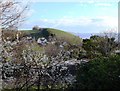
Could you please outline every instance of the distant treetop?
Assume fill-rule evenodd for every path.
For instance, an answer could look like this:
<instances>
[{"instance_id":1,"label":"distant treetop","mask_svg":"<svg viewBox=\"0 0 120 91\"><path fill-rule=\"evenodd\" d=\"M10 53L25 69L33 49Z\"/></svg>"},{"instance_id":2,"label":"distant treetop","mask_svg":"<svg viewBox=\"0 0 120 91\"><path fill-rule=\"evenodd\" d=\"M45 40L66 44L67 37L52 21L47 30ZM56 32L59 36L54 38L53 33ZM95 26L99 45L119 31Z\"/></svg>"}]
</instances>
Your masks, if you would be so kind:
<instances>
[{"instance_id":1,"label":"distant treetop","mask_svg":"<svg viewBox=\"0 0 120 91\"><path fill-rule=\"evenodd\" d=\"M37 25L33 27L32 30L40 30L40 27Z\"/></svg>"}]
</instances>

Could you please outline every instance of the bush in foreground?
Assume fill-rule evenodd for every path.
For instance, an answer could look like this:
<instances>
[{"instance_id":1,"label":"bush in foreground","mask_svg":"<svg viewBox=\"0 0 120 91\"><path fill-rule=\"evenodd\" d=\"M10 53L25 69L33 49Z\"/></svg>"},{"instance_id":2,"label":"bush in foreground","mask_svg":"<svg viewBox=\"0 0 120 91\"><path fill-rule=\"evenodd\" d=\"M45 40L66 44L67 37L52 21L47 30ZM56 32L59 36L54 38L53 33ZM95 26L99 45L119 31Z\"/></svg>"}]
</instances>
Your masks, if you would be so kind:
<instances>
[{"instance_id":1,"label":"bush in foreground","mask_svg":"<svg viewBox=\"0 0 120 91\"><path fill-rule=\"evenodd\" d=\"M80 66L79 66L77 75L76 79L77 81L74 88L77 89L93 89L97 90L108 89L119 89L120 87L120 56L111 56L113 57L105 58L103 57L94 59L87 63L83 64Z\"/></svg>"}]
</instances>

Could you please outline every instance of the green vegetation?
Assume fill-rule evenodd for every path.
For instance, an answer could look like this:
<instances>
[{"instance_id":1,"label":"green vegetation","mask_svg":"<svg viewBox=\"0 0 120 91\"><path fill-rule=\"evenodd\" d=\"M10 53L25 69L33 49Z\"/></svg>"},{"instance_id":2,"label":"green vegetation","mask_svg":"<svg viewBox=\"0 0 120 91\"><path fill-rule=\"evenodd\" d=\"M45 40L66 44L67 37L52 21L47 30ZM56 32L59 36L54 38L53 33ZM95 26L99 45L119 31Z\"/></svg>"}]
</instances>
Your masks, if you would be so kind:
<instances>
[{"instance_id":1,"label":"green vegetation","mask_svg":"<svg viewBox=\"0 0 120 91\"><path fill-rule=\"evenodd\" d=\"M93 35L95 36L91 36L90 39L83 39L83 47L86 51L86 56L91 59L95 58L96 57L107 56L111 55L114 50L116 49L118 45L116 41L115 42L115 38L110 38L106 36L104 37L105 36L101 36Z\"/></svg>"},{"instance_id":2,"label":"green vegetation","mask_svg":"<svg viewBox=\"0 0 120 91\"><path fill-rule=\"evenodd\" d=\"M55 36L59 39L70 42L72 44L80 44L82 41L83 40L78 37L70 33L60 30L48 28L47 29L51 34L55 34Z\"/></svg>"},{"instance_id":3,"label":"green vegetation","mask_svg":"<svg viewBox=\"0 0 120 91\"><path fill-rule=\"evenodd\" d=\"M80 44L82 41L82 39L72 34L61 30L49 28L43 28L43 30L22 30L26 35L30 35L31 36L36 38L34 39L38 39L39 37L43 37L47 38L52 35L56 35L54 36L59 40L68 42L72 44Z\"/></svg>"},{"instance_id":4,"label":"green vegetation","mask_svg":"<svg viewBox=\"0 0 120 91\"><path fill-rule=\"evenodd\" d=\"M69 91L74 90L78 91L79 89L83 89L87 90L92 89L98 90L109 89L119 89L120 85L120 57L119 53L114 53L116 50L119 52L118 44L115 40L115 38L106 36L99 36L95 35L90 37L90 39L82 39L70 33L55 29L49 28L40 28L38 29L34 28L34 30L11 31L3 31L3 37L1 37L5 40L3 46L4 44L4 49L7 54L4 55L4 51L3 50L3 55L5 62L4 70L4 75L10 76L14 76L17 80L15 80L19 82L15 85L19 87L20 89L19 84L25 83L26 85L23 84L23 86L20 91L52 90L53 89ZM43 40L46 39L45 46L43 43L43 46L40 39L40 43L37 42L38 38ZM2 91L15 91L17 88L16 89L13 83L13 90L7 90L7 88ZM29 78L35 83L31 84L27 81L28 77ZM6 70L9 69L14 70L14 75L10 74L10 70ZM16 69L12 69L13 65L17 68ZM19 38L17 38L16 34L19 34ZM6 84L9 85L5 87L9 87L10 84ZM66 64L66 60L67 62L67 67ZM36 69L37 67L37 70L33 70ZM5 76L4 79L6 79ZM30 87L26 87L29 86L30 85ZM36 79L31 79L34 78ZM22 80L25 79L27 80Z\"/></svg>"},{"instance_id":5,"label":"green vegetation","mask_svg":"<svg viewBox=\"0 0 120 91\"><path fill-rule=\"evenodd\" d=\"M120 87L120 56L110 56L112 57L108 57L104 58L104 57L93 59L95 60L92 60L89 62L85 64L81 64L78 69L77 77L77 81L75 85L76 85L75 88L82 89L93 89L97 90L110 89L119 89Z\"/></svg>"}]
</instances>

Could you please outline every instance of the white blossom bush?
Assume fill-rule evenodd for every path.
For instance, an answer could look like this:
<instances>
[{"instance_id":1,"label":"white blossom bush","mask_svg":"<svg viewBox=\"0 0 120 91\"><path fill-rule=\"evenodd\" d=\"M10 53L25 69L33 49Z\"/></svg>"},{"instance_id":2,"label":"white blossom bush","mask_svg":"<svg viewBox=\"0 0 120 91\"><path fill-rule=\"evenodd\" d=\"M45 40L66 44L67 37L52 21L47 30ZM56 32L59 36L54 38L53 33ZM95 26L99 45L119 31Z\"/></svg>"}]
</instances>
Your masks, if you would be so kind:
<instances>
[{"instance_id":1,"label":"white blossom bush","mask_svg":"<svg viewBox=\"0 0 120 91\"><path fill-rule=\"evenodd\" d=\"M35 42L34 40L30 41L25 37L18 41L17 40L13 41L7 41L3 42L2 62L3 64L2 70L3 84L3 88L12 88L20 91L22 89L28 89L31 87L37 87L37 89L40 89L41 86L48 88L56 88L56 86L60 87L65 88L70 85L75 81L75 74L77 64L73 63L73 65L69 64L69 61L67 65L66 62L66 61L70 60L70 51L67 51L63 49L65 48L58 47L55 49L59 51L55 51L56 55L52 56L54 55L48 56L45 51L45 47L46 46L41 47L44 49L43 51L37 50L36 51L34 50L35 46L33 42Z\"/></svg>"}]
</instances>

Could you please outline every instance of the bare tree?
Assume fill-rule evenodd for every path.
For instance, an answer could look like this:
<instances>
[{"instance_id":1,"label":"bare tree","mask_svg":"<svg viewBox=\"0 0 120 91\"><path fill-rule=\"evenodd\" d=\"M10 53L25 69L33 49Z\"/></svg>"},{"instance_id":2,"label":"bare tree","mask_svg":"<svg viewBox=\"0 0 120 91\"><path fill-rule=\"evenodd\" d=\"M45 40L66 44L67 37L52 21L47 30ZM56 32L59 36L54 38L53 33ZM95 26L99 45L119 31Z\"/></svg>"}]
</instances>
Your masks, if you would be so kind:
<instances>
[{"instance_id":1,"label":"bare tree","mask_svg":"<svg viewBox=\"0 0 120 91\"><path fill-rule=\"evenodd\" d=\"M28 9L28 5L25 5L20 2L18 2L15 0L0 0L0 26L3 28L14 28L12 27L17 28L18 27L20 23L24 21L25 17L24 13L26 13L24 12Z\"/></svg>"}]
</instances>

